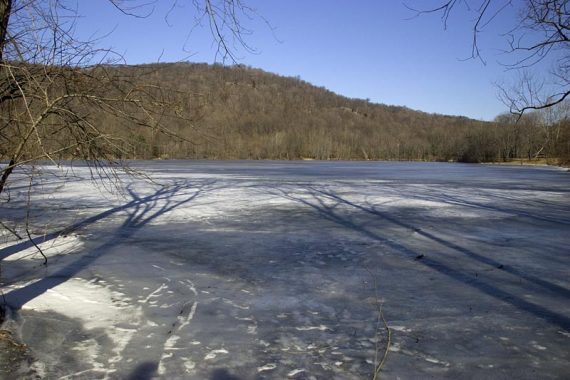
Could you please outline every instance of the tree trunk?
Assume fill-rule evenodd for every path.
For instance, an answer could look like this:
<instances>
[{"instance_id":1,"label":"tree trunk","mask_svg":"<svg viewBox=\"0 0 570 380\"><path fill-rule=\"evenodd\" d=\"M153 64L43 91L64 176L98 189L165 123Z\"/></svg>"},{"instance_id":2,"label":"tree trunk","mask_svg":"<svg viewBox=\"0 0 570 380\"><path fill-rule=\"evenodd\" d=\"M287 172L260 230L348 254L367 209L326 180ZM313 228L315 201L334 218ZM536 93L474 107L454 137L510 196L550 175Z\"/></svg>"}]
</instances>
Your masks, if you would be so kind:
<instances>
[{"instance_id":1,"label":"tree trunk","mask_svg":"<svg viewBox=\"0 0 570 380\"><path fill-rule=\"evenodd\" d=\"M3 53L7 40L7 32L8 24L11 12L12 4L12 0L0 0L0 65L3 61ZM7 179L12 172L13 168L14 160L10 160L6 170L2 173L2 177L0 179L0 194L2 193L6 183Z\"/></svg>"},{"instance_id":2,"label":"tree trunk","mask_svg":"<svg viewBox=\"0 0 570 380\"><path fill-rule=\"evenodd\" d=\"M9 163L6 169L2 174L2 176L0 179L0 193L1 195L3 191L8 178L12 172L14 168L15 164L15 162L12 158Z\"/></svg>"},{"instance_id":3,"label":"tree trunk","mask_svg":"<svg viewBox=\"0 0 570 380\"><path fill-rule=\"evenodd\" d=\"M12 0L0 0L0 63L3 62L3 52L8 38L7 33L8 24L11 12L12 4Z\"/></svg>"}]
</instances>

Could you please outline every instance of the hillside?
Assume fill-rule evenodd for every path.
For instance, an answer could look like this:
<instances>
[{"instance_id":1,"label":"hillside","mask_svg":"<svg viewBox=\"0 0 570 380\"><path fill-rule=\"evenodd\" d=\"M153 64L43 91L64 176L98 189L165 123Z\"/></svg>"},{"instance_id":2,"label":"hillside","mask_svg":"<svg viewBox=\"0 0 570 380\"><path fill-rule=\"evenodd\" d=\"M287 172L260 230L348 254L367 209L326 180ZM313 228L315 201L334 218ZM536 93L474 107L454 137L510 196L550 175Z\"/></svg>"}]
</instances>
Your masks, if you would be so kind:
<instances>
[{"instance_id":1,"label":"hillside","mask_svg":"<svg viewBox=\"0 0 570 380\"><path fill-rule=\"evenodd\" d=\"M465 161L470 162L509 160L515 158L557 158L568 161L570 157L570 125L564 117L552 124L546 124L540 113L528 113L520 120L508 114L500 116L497 123L482 122L460 117L430 114L401 107L376 104L360 99L349 99L296 78L284 77L248 67L182 63L170 64L98 66L75 70L59 66L12 66L25 74L19 80L33 96L29 98L6 96L14 102L2 105L3 126L0 130L0 160L11 160L17 142L27 142L26 149L20 155L20 159L33 160L38 157L57 159L75 158L112 160L116 158L139 159L167 158L190 159L304 159ZM27 117L29 111L38 115L41 124L34 127ZM42 80L32 81L25 79L34 75Z\"/></svg>"},{"instance_id":2,"label":"hillside","mask_svg":"<svg viewBox=\"0 0 570 380\"><path fill-rule=\"evenodd\" d=\"M466 149L466 137L481 129L489 128L490 124L459 117L430 114L402 107L374 104L364 100L342 97L324 88L314 86L298 78L283 77L256 69L239 66L230 67L218 65L176 63L135 66L122 66L114 68L124 75L135 76L139 79L191 95L189 103L184 107L190 107L194 116L192 122L173 121L168 127L193 143L178 141L167 136L153 135L146 130L134 138L135 146L131 146L132 158L156 158L267 159L365 159L458 160Z\"/></svg>"}]
</instances>

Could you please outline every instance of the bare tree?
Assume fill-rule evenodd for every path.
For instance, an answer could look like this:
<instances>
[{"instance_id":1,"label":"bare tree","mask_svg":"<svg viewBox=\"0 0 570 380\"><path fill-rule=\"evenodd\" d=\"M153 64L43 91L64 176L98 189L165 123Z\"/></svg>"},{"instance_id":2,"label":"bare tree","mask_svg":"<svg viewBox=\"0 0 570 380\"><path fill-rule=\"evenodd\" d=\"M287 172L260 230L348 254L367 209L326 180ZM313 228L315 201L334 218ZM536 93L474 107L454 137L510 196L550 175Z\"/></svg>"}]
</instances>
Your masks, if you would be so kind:
<instances>
[{"instance_id":1,"label":"bare tree","mask_svg":"<svg viewBox=\"0 0 570 380\"><path fill-rule=\"evenodd\" d=\"M193 102L192 97L144 80L144 72L138 71L136 79L114 64L123 63L122 57L111 50L100 48L101 40L79 40L74 35L79 16L73 2L62 0L0 0L0 159L8 160L8 164L0 169L0 194L4 191L9 177L17 166L44 160L54 161L58 158L79 158L93 164L99 173L107 176L106 168L124 168L118 160L128 152L131 143L124 135L118 135L100 122L102 116L120 121L138 135L141 129L150 129L154 135L161 134L180 139L180 135L169 130L168 126L173 118L185 121L190 128L194 116L187 105ZM195 5L197 22L207 18L221 58L235 60L239 45L251 51L243 36L248 31L239 24L241 15L253 11L238 0L187 0ZM146 17L152 13L154 2L108 0L127 17ZM180 0L172 0L173 9Z\"/></svg>"},{"instance_id":2,"label":"bare tree","mask_svg":"<svg viewBox=\"0 0 570 380\"><path fill-rule=\"evenodd\" d=\"M9 200L8 188L11 176L17 168L26 165L35 167L42 161L57 162L62 159L79 159L89 164L94 179L102 179L105 186L116 178L116 171L131 171L122 158L131 158L136 144L140 145L142 136L149 135L149 149L153 150L159 136L192 144L180 130L194 128L194 121L199 117L203 101L191 92L173 89L151 80L157 66L142 66L133 71L122 67L124 59L112 50L102 47L105 38L85 40L76 37L77 24L81 21L75 0L0 0L0 162L0 193L3 202ZM218 47L216 57L236 61L240 47L252 52L244 37L249 31L242 26L240 19L255 12L242 4L240 0L169 0L173 10L182 1L194 6L196 23L207 22ZM126 17L144 18L151 15L158 0L107 0ZM20 239L17 228L8 228L3 222L1 226Z\"/></svg>"},{"instance_id":3,"label":"bare tree","mask_svg":"<svg viewBox=\"0 0 570 380\"><path fill-rule=\"evenodd\" d=\"M508 71L524 71L522 83L510 86L500 85L500 98L509 108L511 112L521 115L528 110L549 108L564 101L570 95L570 0L526 0L522 1L504 0L440 0L431 8L423 8L425 3L417 7L407 1L406 6L418 15L433 13L440 14L445 27L451 17L463 7L472 15L472 29L471 58L484 60L480 47L479 38L481 33L491 24L498 21L499 16L508 13L515 15L515 25L501 35L505 38L505 51L512 59L503 64ZM529 82L530 77L527 73L534 69L535 74ZM552 67L543 69L548 64Z\"/></svg>"}]
</instances>

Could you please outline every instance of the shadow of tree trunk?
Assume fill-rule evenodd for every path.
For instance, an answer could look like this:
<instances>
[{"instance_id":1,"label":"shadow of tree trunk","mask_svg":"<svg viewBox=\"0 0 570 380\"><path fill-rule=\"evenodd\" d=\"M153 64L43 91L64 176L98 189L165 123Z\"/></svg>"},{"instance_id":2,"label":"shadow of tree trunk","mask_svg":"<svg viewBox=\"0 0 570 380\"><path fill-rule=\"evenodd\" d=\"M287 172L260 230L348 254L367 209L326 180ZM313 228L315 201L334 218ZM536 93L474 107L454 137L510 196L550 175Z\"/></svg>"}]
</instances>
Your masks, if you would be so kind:
<instances>
[{"instance_id":1,"label":"shadow of tree trunk","mask_svg":"<svg viewBox=\"0 0 570 380\"><path fill-rule=\"evenodd\" d=\"M151 195L140 197L130 185L127 190L132 200L124 205L112 209L87 219L61 231L47 235L48 239L43 239L41 242L56 238L63 232L85 227L104 218L122 211L127 211L127 217L108 241L96 248L84 254L80 258L51 274L33 283L18 289L13 290L5 294L5 304L13 310L19 310L23 305L51 289L65 282L86 268L96 260L110 251L112 247L131 237L140 229L157 218L183 205L191 202L201 195L204 191L212 190L213 180L196 186L183 182L177 182L168 186L163 186ZM17 248L10 252L14 253L31 246L32 243L25 243L16 244Z\"/></svg>"},{"instance_id":2,"label":"shadow of tree trunk","mask_svg":"<svg viewBox=\"0 0 570 380\"><path fill-rule=\"evenodd\" d=\"M513 306L534 316L566 330L570 330L570 318L555 311L550 310L543 306L528 301L503 289L487 280L480 279L460 268L454 268L433 255L425 255L399 242L382 235L364 223L358 223L339 212L340 206L348 206L360 211L368 213L400 227L413 231L430 240L442 246L460 253L470 259L522 278L560 297L567 298L570 292L566 289L550 282L520 272L513 268L500 264L495 260L472 251L430 233L371 207L367 207L352 202L331 191L327 191L309 186L304 191L311 197L309 201L302 195L293 194L281 189L276 189L276 194L293 201L298 202L313 209L320 217L357 232L371 239L382 243L412 260L450 278L489 296Z\"/></svg>"}]
</instances>

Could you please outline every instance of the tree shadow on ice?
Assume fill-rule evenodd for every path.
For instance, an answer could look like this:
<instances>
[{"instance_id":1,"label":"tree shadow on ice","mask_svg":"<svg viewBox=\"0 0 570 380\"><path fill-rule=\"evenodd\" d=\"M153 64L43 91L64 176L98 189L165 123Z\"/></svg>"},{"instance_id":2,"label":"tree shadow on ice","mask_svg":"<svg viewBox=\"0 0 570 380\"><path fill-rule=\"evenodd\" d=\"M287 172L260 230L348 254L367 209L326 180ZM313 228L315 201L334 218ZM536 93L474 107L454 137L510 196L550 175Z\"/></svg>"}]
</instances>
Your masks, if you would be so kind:
<instances>
[{"instance_id":1,"label":"tree shadow on ice","mask_svg":"<svg viewBox=\"0 0 570 380\"><path fill-rule=\"evenodd\" d=\"M524 202L525 210L518 209L514 207L507 207L502 205L490 204L479 202L454 195L447 192L443 194L440 192L425 192L421 194L415 193L411 195L413 198L444 203L454 206L458 206L480 210L492 211L529 219L542 222L566 225L570 225L570 219L557 217L551 215L547 216L537 215L536 210L529 210L528 202ZM497 199L501 199L503 204L510 202L522 202L520 199L508 197L496 193L486 194L482 195ZM540 202L536 207L544 213L544 202ZM559 209L558 214L564 215L567 209ZM547 205L551 208L552 204ZM559 193L559 190L554 191Z\"/></svg>"},{"instance_id":2,"label":"tree shadow on ice","mask_svg":"<svg viewBox=\"0 0 570 380\"><path fill-rule=\"evenodd\" d=\"M391 213L381 211L369 204L362 205L352 202L329 190L324 190L308 185L304 194L294 194L281 189L275 189L276 193L285 198L302 204L312 209L321 217L334 223L355 231L374 241L379 242L419 264L429 268L452 279L500 301L511 305L534 316L566 330L570 330L570 318L540 305L528 301L501 288L489 280L484 280L460 268L455 268L433 255L427 255L409 247L400 242L382 235L366 223L356 222L342 213L342 205L359 211L370 214L400 228L414 232L434 243L456 252L460 253L469 259L497 270L501 270L509 274L526 280L534 285L564 299L568 299L570 291L565 288L528 274L523 273L512 267L501 264L495 260L460 246L455 243L423 230L397 218Z\"/></svg>"},{"instance_id":3,"label":"tree shadow on ice","mask_svg":"<svg viewBox=\"0 0 570 380\"><path fill-rule=\"evenodd\" d=\"M110 217L123 211L140 208L141 205L155 203L165 197L174 195L173 190L179 191L186 186L178 182L173 188L166 186L160 189L155 193L141 197L134 193L131 185L127 190L132 199L128 202L122 205L105 211L90 217L59 230L31 239L0 249L0 261L12 255L22 251L71 233L74 231L87 227L103 219Z\"/></svg>"},{"instance_id":4,"label":"tree shadow on ice","mask_svg":"<svg viewBox=\"0 0 570 380\"><path fill-rule=\"evenodd\" d=\"M183 181L179 181L171 184L162 186L152 194L144 196L137 194L132 185L127 187L127 191L131 199L128 203L106 211L75 224L69 228L48 235L36 244L58 237L62 233L88 226L100 220L120 212L126 212L126 218L104 244L84 254L78 259L49 275L29 285L11 291L5 294L5 302L12 310L19 310L23 305L51 289L63 283L85 269L96 260L107 253L114 247L133 235L143 227L157 218L181 206L193 201L205 192L211 190L215 181L206 181L197 185ZM12 246L0 251L1 258L32 246L32 241L14 245L18 247L9 250Z\"/></svg>"},{"instance_id":5,"label":"tree shadow on ice","mask_svg":"<svg viewBox=\"0 0 570 380\"><path fill-rule=\"evenodd\" d=\"M128 380L150 380L154 378L158 369L158 363L153 361L147 361L149 362L144 362L137 365L135 369L125 378Z\"/></svg>"},{"instance_id":6,"label":"tree shadow on ice","mask_svg":"<svg viewBox=\"0 0 570 380\"><path fill-rule=\"evenodd\" d=\"M220 368L212 371L210 378L210 380L240 380L240 378L231 374L227 369L225 369Z\"/></svg>"},{"instance_id":7,"label":"tree shadow on ice","mask_svg":"<svg viewBox=\"0 0 570 380\"><path fill-rule=\"evenodd\" d=\"M388 213L380 210L374 205L367 203L363 206L350 201L341 197L333 192L315 189L310 190L328 198L385 220L404 229L412 231L425 238L440 245L462 254L473 260L477 261L492 268L499 268L503 271L519 277L544 288L562 297L570 298L570 290L539 278L522 272L511 266L505 265L495 260L437 236L431 233L392 216Z\"/></svg>"}]
</instances>

